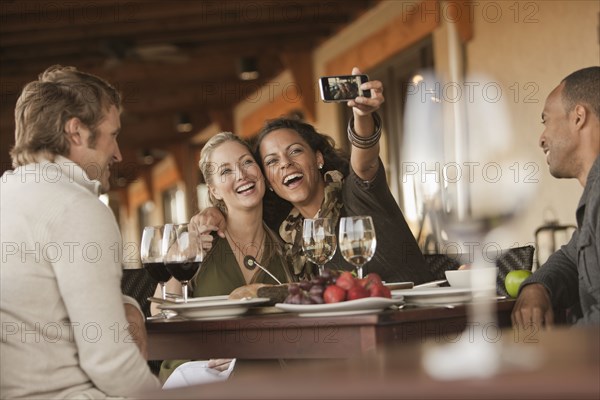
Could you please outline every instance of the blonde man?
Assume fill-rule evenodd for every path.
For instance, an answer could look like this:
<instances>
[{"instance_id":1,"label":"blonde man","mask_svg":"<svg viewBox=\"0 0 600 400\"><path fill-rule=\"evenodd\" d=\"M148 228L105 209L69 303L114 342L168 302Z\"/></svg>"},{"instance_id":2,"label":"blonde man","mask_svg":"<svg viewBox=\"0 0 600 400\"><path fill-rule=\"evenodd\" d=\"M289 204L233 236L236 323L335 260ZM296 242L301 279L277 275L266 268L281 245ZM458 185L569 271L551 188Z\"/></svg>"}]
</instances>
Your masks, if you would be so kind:
<instances>
[{"instance_id":1,"label":"blonde man","mask_svg":"<svg viewBox=\"0 0 600 400\"><path fill-rule=\"evenodd\" d=\"M11 152L14 169L3 174L1 184L1 235L2 247L0 316L2 324L0 355L0 398L75 398L98 399L129 396L159 387L158 380L152 375L142 354L145 350L144 320L133 300L122 296L120 291L121 267L120 259L121 239L117 224L110 210L99 201L98 194L109 189L110 165L121 160L117 139L120 129L120 94L102 79L69 67L54 66L49 68L34 81L25 86L17 102L15 113L15 145Z\"/></svg>"}]
</instances>

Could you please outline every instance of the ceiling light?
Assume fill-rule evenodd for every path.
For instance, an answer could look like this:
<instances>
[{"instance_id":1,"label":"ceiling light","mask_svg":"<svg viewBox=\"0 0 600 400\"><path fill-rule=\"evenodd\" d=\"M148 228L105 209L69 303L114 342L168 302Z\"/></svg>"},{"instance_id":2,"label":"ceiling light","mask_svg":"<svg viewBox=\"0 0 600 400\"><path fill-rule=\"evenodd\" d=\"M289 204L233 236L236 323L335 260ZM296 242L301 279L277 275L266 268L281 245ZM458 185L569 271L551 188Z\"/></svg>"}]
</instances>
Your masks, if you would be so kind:
<instances>
[{"instance_id":1,"label":"ceiling light","mask_svg":"<svg viewBox=\"0 0 600 400\"><path fill-rule=\"evenodd\" d=\"M259 76L256 59L253 57L243 57L239 59L238 66L239 78L242 80L256 80Z\"/></svg>"},{"instance_id":2,"label":"ceiling light","mask_svg":"<svg viewBox=\"0 0 600 400\"><path fill-rule=\"evenodd\" d=\"M177 118L176 124L176 128L178 132L183 133L187 133L192 131L193 130L193 126L190 118L188 114L186 113L180 113Z\"/></svg>"}]
</instances>

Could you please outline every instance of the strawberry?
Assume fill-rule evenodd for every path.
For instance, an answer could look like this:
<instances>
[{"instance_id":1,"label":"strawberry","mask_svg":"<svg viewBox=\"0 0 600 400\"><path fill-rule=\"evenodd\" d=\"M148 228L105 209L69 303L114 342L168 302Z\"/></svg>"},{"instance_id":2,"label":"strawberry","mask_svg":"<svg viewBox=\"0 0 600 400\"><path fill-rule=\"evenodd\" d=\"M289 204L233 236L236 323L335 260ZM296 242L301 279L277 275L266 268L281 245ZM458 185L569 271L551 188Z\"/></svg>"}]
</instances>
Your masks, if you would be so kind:
<instances>
[{"instance_id":1,"label":"strawberry","mask_svg":"<svg viewBox=\"0 0 600 400\"><path fill-rule=\"evenodd\" d=\"M369 273L364 279L368 281L371 285L376 284L376 285L380 285L382 284L382 280L380 276L376 273Z\"/></svg>"},{"instance_id":2,"label":"strawberry","mask_svg":"<svg viewBox=\"0 0 600 400\"><path fill-rule=\"evenodd\" d=\"M357 279L359 285L364 288L368 288L369 282L370 284L369 280L365 278L359 279Z\"/></svg>"},{"instance_id":3,"label":"strawberry","mask_svg":"<svg viewBox=\"0 0 600 400\"><path fill-rule=\"evenodd\" d=\"M362 298L365 298L370 296L370 291L365 288L359 285L355 285L355 286L348 290L347 296L347 300L354 300Z\"/></svg>"},{"instance_id":4,"label":"strawberry","mask_svg":"<svg viewBox=\"0 0 600 400\"><path fill-rule=\"evenodd\" d=\"M336 281L336 285L345 290L348 290L355 286L356 282L353 275L349 272L345 271L340 274Z\"/></svg>"},{"instance_id":5,"label":"strawberry","mask_svg":"<svg viewBox=\"0 0 600 400\"><path fill-rule=\"evenodd\" d=\"M343 301L346 299L346 290L345 290L339 286L335 285L329 285L325 290L323 294L323 299L325 303L335 303Z\"/></svg>"},{"instance_id":6,"label":"strawberry","mask_svg":"<svg viewBox=\"0 0 600 400\"><path fill-rule=\"evenodd\" d=\"M391 298L391 293L390 289L386 287L382 284L373 284L369 287L370 297L380 297Z\"/></svg>"},{"instance_id":7,"label":"strawberry","mask_svg":"<svg viewBox=\"0 0 600 400\"><path fill-rule=\"evenodd\" d=\"M391 292L391 291L388 287L384 286L383 287L384 296L382 296L386 298L390 298L392 297Z\"/></svg>"}]
</instances>

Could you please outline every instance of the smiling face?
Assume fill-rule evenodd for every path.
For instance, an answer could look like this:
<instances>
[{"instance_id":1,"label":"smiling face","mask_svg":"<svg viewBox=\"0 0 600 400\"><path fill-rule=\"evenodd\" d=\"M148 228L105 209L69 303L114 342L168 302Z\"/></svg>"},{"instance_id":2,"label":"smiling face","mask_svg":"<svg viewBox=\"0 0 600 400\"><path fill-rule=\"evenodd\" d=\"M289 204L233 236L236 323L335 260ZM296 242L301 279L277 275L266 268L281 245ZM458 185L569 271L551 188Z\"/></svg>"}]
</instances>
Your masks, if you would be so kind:
<instances>
[{"instance_id":1,"label":"smiling face","mask_svg":"<svg viewBox=\"0 0 600 400\"><path fill-rule=\"evenodd\" d=\"M575 131L574 117L574 111L567 112L562 101L562 92L565 84L561 84L551 92L546 101L542 115L542 122L545 128L540 137L539 144L546 156L546 160L549 166L550 173L555 177L560 178L572 178L578 176L581 168L580 161L578 154L579 141Z\"/></svg>"},{"instance_id":2,"label":"smiling face","mask_svg":"<svg viewBox=\"0 0 600 400\"><path fill-rule=\"evenodd\" d=\"M110 177L110 167L113 163L122 161L122 156L117 141L117 137L121 128L119 111L115 106L111 106L100 123L96 128L96 136L93 144L90 139L91 133L90 129L77 119L68 123L71 134L75 136L71 145L69 158L76 162L86 173L87 177L91 180L96 180L100 182L102 191L107 192L110 187L109 179Z\"/></svg>"},{"instance_id":3,"label":"smiling face","mask_svg":"<svg viewBox=\"0 0 600 400\"><path fill-rule=\"evenodd\" d=\"M249 209L262 206L262 201L265 191L264 178L259 166L247 147L235 141L226 141L214 149L208 161L211 163L211 173L207 177L209 188L215 198L224 202L229 212L238 209Z\"/></svg>"},{"instance_id":4,"label":"smiling face","mask_svg":"<svg viewBox=\"0 0 600 400\"><path fill-rule=\"evenodd\" d=\"M267 134L260 143L259 149L263 166L269 183L277 195L284 199L289 201L300 210L303 215L312 217L320 207L324 194L324 181L318 170L318 166L323 164L323 155L319 152L315 153L304 139L296 131L289 129L277 129Z\"/></svg>"}]
</instances>

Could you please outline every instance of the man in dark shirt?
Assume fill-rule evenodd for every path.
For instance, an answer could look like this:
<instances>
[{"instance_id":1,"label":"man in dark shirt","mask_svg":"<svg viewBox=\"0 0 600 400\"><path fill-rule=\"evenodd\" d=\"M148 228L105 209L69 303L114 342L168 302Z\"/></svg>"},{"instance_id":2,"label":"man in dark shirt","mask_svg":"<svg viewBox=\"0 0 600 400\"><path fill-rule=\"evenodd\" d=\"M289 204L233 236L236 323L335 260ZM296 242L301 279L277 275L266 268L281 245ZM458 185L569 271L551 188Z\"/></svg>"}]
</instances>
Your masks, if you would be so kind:
<instances>
[{"instance_id":1,"label":"man in dark shirt","mask_svg":"<svg viewBox=\"0 0 600 400\"><path fill-rule=\"evenodd\" d=\"M575 72L566 77L548 96L542 115L542 121L545 127L538 143L545 153L550 172L556 178L576 178L584 188L576 213L578 228L569 242L551 256L545 264L522 284L512 315L513 326L526 327L532 323L538 326L551 326L554 322L553 308L568 308L580 304L582 316L577 320L577 324L600 324L600 67L590 67Z\"/></svg>"}]
</instances>

